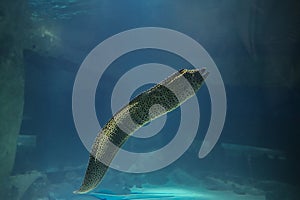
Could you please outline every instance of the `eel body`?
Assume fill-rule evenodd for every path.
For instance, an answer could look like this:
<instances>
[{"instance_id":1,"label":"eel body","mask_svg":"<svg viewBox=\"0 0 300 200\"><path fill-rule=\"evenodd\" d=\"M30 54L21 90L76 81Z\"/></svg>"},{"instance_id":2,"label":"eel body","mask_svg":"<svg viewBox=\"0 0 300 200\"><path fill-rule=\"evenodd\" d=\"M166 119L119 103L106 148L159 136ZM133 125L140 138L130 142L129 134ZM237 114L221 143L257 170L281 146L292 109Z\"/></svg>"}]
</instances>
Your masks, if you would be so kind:
<instances>
[{"instance_id":1,"label":"eel body","mask_svg":"<svg viewBox=\"0 0 300 200\"><path fill-rule=\"evenodd\" d=\"M145 124L173 110L190 98L199 90L208 74L205 68L199 69L201 70L195 69L191 70L183 69L173 74L163 81L146 91L137 96L113 116L103 128L96 138L91 151L88 165L83 182L80 188L73 193L81 194L86 193L92 190L100 183L106 172L111 162L115 156L118 150L134 132ZM148 113L151 108L151 114Z\"/></svg>"}]
</instances>

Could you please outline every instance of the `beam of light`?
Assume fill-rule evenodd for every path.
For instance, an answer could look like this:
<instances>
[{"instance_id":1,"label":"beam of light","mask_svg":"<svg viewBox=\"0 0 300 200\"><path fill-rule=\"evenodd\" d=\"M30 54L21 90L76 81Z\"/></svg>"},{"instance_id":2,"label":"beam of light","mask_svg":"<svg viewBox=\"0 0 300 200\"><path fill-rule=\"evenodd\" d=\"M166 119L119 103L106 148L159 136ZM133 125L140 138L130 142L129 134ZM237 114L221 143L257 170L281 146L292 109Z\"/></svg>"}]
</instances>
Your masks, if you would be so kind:
<instances>
[{"instance_id":1,"label":"beam of light","mask_svg":"<svg viewBox=\"0 0 300 200\"><path fill-rule=\"evenodd\" d=\"M110 200L121 200L140 199L145 199L143 200L150 199L189 199L206 200L211 199L210 196L196 191L179 188L168 187L158 188L137 188L135 187L131 189L131 193L129 194L114 194L106 192L95 193L91 193L91 195L100 199L103 200L109 199Z\"/></svg>"}]
</instances>

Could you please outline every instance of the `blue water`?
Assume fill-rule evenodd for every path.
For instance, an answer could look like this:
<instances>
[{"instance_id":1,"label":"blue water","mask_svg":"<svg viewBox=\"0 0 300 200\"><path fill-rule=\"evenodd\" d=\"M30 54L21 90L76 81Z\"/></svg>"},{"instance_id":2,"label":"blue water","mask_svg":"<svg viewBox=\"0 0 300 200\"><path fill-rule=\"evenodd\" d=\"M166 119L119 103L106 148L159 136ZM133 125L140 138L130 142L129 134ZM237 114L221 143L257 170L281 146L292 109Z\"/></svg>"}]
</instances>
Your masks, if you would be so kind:
<instances>
[{"instance_id":1,"label":"blue water","mask_svg":"<svg viewBox=\"0 0 300 200\"><path fill-rule=\"evenodd\" d=\"M68 1L58 0L47 1L29 0L29 11L32 23L43 28L41 33L37 31L37 35L44 33L45 37L37 37L30 47L24 50L25 70L25 95L24 116L20 134L37 136L36 146L28 149L20 147L17 153L14 174L36 170L46 174L47 178L40 180L25 193L23 199L150 199L154 198L167 199L171 196L176 199L273 199L296 199L295 188L299 183L299 164L296 159L299 155L298 143L299 139L299 67L299 16L294 2L245 1L241 2L237 0L227 1L217 0L205 1L153 0L149 1L127 0L98 0L72 0ZM203 86L197 94L201 115L198 132L190 148L177 160L165 168L151 173L131 174L110 169L93 195L75 195L71 193L80 186L88 159L89 153L82 143L77 133L72 113L72 93L76 75L83 61L91 50L106 39L123 31L142 27L161 27L178 31L192 38L203 46L215 62L224 82L227 100L226 120L220 139L212 151L203 159L198 159L198 153L206 132L209 126L211 114L211 101L207 86ZM101 78L97 88L95 99L95 108L100 125L103 126L113 115L110 105L112 90L122 75L137 66L147 63L159 63L167 65L177 70L205 66L193 66L184 58L172 53L156 49L144 49L134 51L121 56L108 67ZM124 149L135 152L148 152L162 147L173 139L180 123L180 108L167 115L167 122L157 135L146 139L132 138L125 144ZM138 87L132 97L154 85L149 84ZM168 187L171 193L161 194L161 189ZM182 189L184 194L173 193L170 188L177 190ZM132 189L137 187L145 189L137 194ZM238 145L231 148L224 148L224 144ZM198 194L191 197L192 191ZM136 79L142 79L146 77L140 76ZM148 192L149 187L155 189ZM281 192L279 196L278 187Z\"/></svg>"}]
</instances>

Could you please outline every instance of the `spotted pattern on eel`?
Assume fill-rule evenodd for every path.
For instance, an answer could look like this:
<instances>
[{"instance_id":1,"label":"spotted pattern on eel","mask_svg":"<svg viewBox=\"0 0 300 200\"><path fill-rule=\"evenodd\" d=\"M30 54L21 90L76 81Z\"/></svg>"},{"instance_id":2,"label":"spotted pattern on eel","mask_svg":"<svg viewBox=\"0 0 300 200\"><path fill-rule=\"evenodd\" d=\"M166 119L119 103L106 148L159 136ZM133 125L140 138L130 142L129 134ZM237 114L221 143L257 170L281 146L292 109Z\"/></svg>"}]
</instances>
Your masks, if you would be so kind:
<instances>
[{"instance_id":1,"label":"spotted pattern on eel","mask_svg":"<svg viewBox=\"0 0 300 200\"><path fill-rule=\"evenodd\" d=\"M183 69L173 74L165 80L137 96L112 117L95 139L90 156L88 165L83 182L80 188L73 193L80 194L86 193L97 187L97 186L101 181L105 174L111 162L115 156L118 150L134 132L145 124L173 110L190 98L199 90L208 74L205 68L199 69L201 70L195 69L191 70ZM158 104L165 109L155 109L154 105ZM149 115L149 110L151 107L151 115ZM115 145L111 145L112 142Z\"/></svg>"}]
</instances>

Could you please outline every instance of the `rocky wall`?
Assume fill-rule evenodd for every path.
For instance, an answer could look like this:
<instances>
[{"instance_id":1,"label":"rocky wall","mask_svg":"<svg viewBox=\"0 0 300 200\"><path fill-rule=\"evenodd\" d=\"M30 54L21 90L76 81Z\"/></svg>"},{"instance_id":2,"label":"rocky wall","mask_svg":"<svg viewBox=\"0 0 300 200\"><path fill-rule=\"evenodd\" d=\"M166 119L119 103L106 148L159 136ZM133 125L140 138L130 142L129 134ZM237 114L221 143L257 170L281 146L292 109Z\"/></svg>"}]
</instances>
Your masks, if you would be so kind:
<instances>
[{"instance_id":1,"label":"rocky wall","mask_svg":"<svg viewBox=\"0 0 300 200\"><path fill-rule=\"evenodd\" d=\"M23 43L25 35L26 23L26 0L2 0L0 3L0 76L0 158L1 162L0 167L0 199L9 199L9 195L7 190L9 177L13 168L17 143L17 139L21 125L24 99L24 70L22 54L23 48Z\"/></svg>"}]
</instances>

